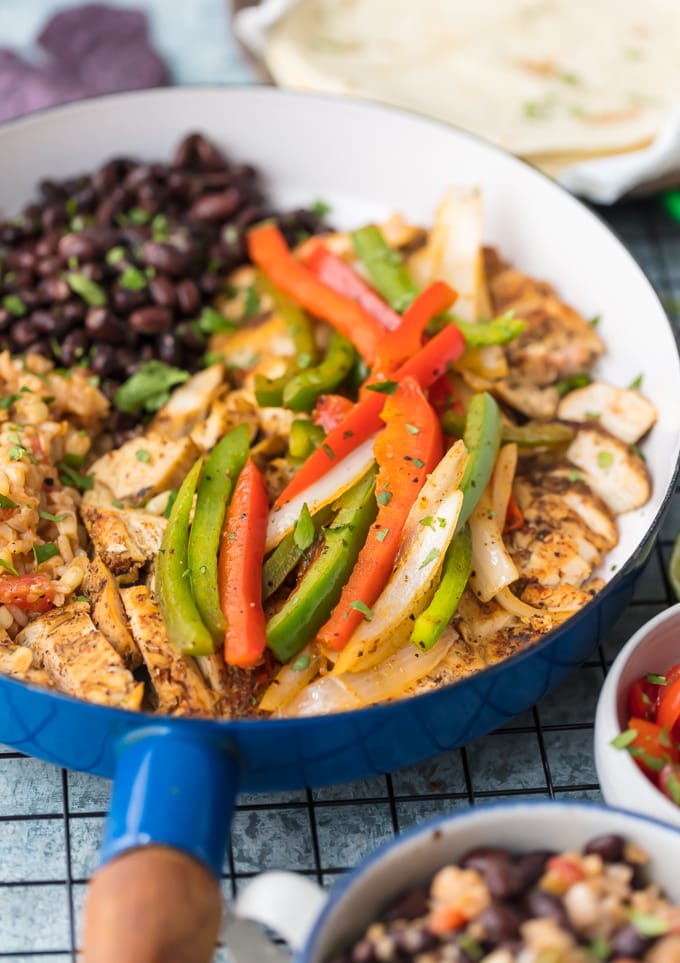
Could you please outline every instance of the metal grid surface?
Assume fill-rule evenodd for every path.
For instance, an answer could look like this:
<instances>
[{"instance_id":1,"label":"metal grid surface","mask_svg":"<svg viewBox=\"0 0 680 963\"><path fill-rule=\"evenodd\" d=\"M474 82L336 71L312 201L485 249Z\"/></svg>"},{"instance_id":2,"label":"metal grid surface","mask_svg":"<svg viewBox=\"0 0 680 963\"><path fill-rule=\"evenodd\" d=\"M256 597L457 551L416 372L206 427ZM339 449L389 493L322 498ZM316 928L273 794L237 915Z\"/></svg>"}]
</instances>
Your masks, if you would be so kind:
<instances>
[{"instance_id":1,"label":"metal grid surface","mask_svg":"<svg viewBox=\"0 0 680 963\"><path fill-rule=\"evenodd\" d=\"M580 670L534 708L500 730L460 750L391 775L325 789L266 795L242 795L236 810L230 848L224 867L224 896L231 897L243 881L261 870L279 868L296 870L328 886L378 844L420 820L458 808L511 798L600 798L591 746L595 704L604 674L621 645L642 623L672 602L666 567L675 533L680 529L680 498L677 493L658 540L638 584L635 597L606 642ZM0 747L0 961L75 963L85 885L95 866L109 795L108 782L57 768ZM650 277L675 323L680 323L680 227L664 213L657 198L623 205L604 213Z\"/></svg>"}]
</instances>

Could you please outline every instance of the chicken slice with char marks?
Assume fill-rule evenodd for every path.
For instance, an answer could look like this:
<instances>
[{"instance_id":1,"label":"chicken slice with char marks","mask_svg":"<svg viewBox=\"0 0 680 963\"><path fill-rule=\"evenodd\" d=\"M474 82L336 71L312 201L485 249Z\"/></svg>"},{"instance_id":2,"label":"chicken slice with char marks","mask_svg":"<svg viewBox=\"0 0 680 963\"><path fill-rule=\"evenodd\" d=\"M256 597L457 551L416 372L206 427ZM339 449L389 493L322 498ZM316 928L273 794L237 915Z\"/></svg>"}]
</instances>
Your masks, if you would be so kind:
<instances>
[{"instance_id":1,"label":"chicken slice with char marks","mask_svg":"<svg viewBox=\"0 0 680 963\"><path fill-rule=\"evenodd\" d=\"M0 635L0 674L13 678L19 681L31 683L41 687L52 688L52 680L41 666L35 651L27 646L16 645L3 629Z\"/></svg>"},{"instance_id":2,"label":"chicken slice with char marks","mask_svg":"<svg viewBox=\"0 0 680 963\"><path fill-rule=\"evenodd\" d=\"M581 472L587 485L604 501L615 514L621 514L642 506L648 501L651 493L651 481L644 461L635 450L598 426L591 423L588 427L579 427L576 436L567 449L567 457Z\"/></svg>"},{"instance_id":3,"label":"chicken slice with char marks","mask_svg":"<svg viewBox=\"0 0 680 963\"><path fill-rule=\"evenodd\" d=\"M224 367L221 362L210 366L194 375L182 385L174 390L169 400L155 415L148 428L148 433L158 435L166 439L178 439L190 435L195 426L206 418L209 408L220 392L224 383Z\"/></svg>"},{"instance_id":4,"label":"chicken slice with char marks","mask_svg":"<svg viewBox=\"0 0 680 963\"><path fill-rule=\"evenodd\" d=\"M139 510L124 510L84 503L81 507L81 515L96 552L110 571L122 584L129 584L139 580L142 569L155 558L160 547L167 520L163 517Z\"/></svg>"},{"instance_id":5,"label":"chicken slice with char marks","mask_svg":"<svg viewBox=\"0 0 680 963\"><path fill-rule=\"evenodd\" d=\"M177 716L213 716L215 712L215 697L206 684L194 659L177 651L169 641L160 611L150 589L142 584L121 589L121 596L133 636L137 643L148 671L157 702L157 710L162 713Z\"/></svg>"},{"instance_id":6,"label":"chicken slice with char marks","mask_svg":"<svg viewBox=\"0 0 680 963\"><path fill-rule=\"evenodd\" d=\"M111 501L116 500L133 504L139 504L153 495L179 486L200 453L190 438L167 439L157 434L149 433L129 440L117 449L112 450L94 462L90 469L96 484L105 486L111 492Z\"/></svg>"},{"instance_id":7,"label":"chicken slice with char marks","mask_svg":"<svg viewBox=\"0 0 680 963\"><path fill-rule=\"evenodd\" d=\"M141 652L130 632L127 618L115 579L100 557L95 555L89 566L84 582L83 588L90 600L92 621L120 655L125 665L132 670L142 664Z\"/></svg>"},{"instance_id":8,"label":"chicken slice with char marks","mask_svg":"<svg viewBox=\"0 0 680 963\"><path fill-rule=\"evenodd\" d=\"M91 621L88 602L74 602L55 609L29 623L18 635L16 641L18 645L28 647L33 651L55 687L65 693L99 704L134 710L141 709L144 686L136 681L117 652Z\"/></svg>"}]
</instances>

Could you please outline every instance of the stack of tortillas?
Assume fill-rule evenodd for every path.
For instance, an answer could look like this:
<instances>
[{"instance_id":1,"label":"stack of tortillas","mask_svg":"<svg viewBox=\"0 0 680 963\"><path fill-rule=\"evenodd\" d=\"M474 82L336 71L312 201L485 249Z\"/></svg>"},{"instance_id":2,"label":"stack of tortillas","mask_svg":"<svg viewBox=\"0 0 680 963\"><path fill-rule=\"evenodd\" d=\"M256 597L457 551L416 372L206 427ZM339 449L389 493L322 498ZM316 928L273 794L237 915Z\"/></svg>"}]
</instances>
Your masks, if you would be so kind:
<instances>
[{"instance_id":1,"label":"stack of tortillas","mask_svg":"<svg viewBox=\"0 0 680 963\"><path fill-rule=\"evenodd\" d=\"M258 9L243 12L236 31L262 57L274 81L282 86L364 96L424 113L467 129L527 159L554 176L584 160L639 150L650 144L680 103L680 0L387 0L268 0Z\"/></svg>"}]
</instances>

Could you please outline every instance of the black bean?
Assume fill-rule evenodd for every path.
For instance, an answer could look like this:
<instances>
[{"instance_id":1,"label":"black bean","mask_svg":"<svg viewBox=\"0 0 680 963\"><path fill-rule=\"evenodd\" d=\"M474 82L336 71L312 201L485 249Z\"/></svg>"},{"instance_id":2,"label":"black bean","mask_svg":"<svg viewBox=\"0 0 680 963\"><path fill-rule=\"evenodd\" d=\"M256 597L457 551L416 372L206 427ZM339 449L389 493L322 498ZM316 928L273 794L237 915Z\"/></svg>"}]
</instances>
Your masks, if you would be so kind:
<instances>
[{"instance_id":1,"label":"black bean","mask_svg":"<svg viewBox=\"0 0 680 963\"><path fill-rule=\"evenodd\" d=\"M97 255L97 250L95 246L89 238L82 234L76 233L69 233L62 236L59 242L58 249L62 258L68 259L72 257L87 261L92 259Z\"/></svg>"},{"instance_id":2,"label":"black bean","mask_svg":"<svg viewBox=\"0 0 680 963\"><path fill-rule=\"evenodd\" d=\"M204 352L206 344L206 338L195 325L188 323L178 325L176 329L176 334L180 339L182 344L191 351L195 353Z\"/></svg>"},{"instance_id":3,"label":"black bean","mask_svg":"<svg viewBox=\"0 0 680 963\"><path fill-rule=\"evenodd\" d=\"M593 854L599 855L606 862L618 862L622 860L624 855L625 842L622 836L615 834L606 834L594 838L589 841L584 848L584 853L588 855Z\"/></svg>"},{"instance_id":4,"label":"black bean","mask_svg":"<svg viewBox=\"0 0 680 963\"><path fill-rule=\"evenodd\" d=\"M387 921L392 921L398 919L410 920L421 917L427 914L429 906L429 901L428 890L424 887L418 887L409 891L390 907L383 917Z\"/></svg>"},{"instance_id":5,"label":"black bean","mask_svg":"<svg viewBox=\"0 0 680 963\"><path fill-rule=\"evenodd\" d=\"M515 863L514 868L519 892L533 885L544 873L547 860L554 855L554 852L548 851L533 851L520 856Z\"/></svg>"},{"instance_id":6,"label":"black bean","mask_svg":"<svg viewBox=\"0 0 680 963\"><path fill-rule=\"evenodd\" d=\"M61 345L61 360L64 365L69 366L79 361L84 357L89 345L89 338L87 334L84 330L81 329L69 332L65 337Z\"/></svg>"},{"instance_id":7,"label":"black bean","mask_svg":"<svg viewBox=\"0 0 680 963\"><path fill-rule=\"evenodd\" d=\"M108 194L118 183L125 175L127 169L125 165L121 165L118 160L113 160L108 162L92 175L91 181L93 187L99 194L104 195Z\"/></svg>"},{"instance_id":8,"label":"black bean","mask_svg":"<svg viewBox=\"0 0 680 963\"><path fill-rule=\"evenodd\" d=\"M14 323L11 328L11 336L17 347L23 350L27 348L33 341L37 339L39 332L33 322L29 318L24 318Z\"/></svg>"},{"instance_id":9,"label":"black bean","mask_svg":"<svg viewBox=\"0 0 680 963\"><path fill-rule=\"evenodd\" d=\"M66 333L72 325L70 321L64 317L58 309L53 311L45 310L36 310L30 316L30 320L38 332L55 337L58 337Z\"/></svg>"},{"instance_id":10,"label":"black bean","mask_svg":"<svg viewBox=\"0 0 680 963\"><path fill-rule=\"evenodd\" d=\"M521 921L517 913L505 903L496 901L483 910L478 919L486 934L486 938L494 944L498 944L505 940L509 940L518 935Z\"/></svg>"},{"instance_id":11,"label":"black bean","mask_svg":"<svg viewBox=\"0 0 680 963\"><path fill-rule=\"evenodd\" d=\"M38 286L38 291L42 299L46 300L47 302L52 301L63 302L68 300L71 295L71 290L66 280L60 277L49 277L42 280Z\"/></svg>"},{"instance_id":12,"label":"black bean","mask_svg":"<svg viewBox=\"0 0 680 963\"><path fill-rule=\"evenodd\" d=\"M134 189L138 187L142 184L154 178L154 172L150 164L140 164L129 171L125 177L124 183L127 188Z\"/></svg>"},{"instance_id":13,"label":"black bean","mask_svg":"<svg viewBox=\"0 0 680 963\"><path fill-rule=\"evenodd\" d=\"M67 214L62 204L49 204L43 211L41 219L42 226L45 231L51 231L66 224L67 218Z\"/></svg>"},{"instance_id":14,"label":"black bean","mask_svg":"<svg viewBox=\"0 0 680 963\"><path fill-rule=\"evenodd\" d=\"M56 256L48 256L39 260L36 266L37 273L42 277L49 277L58 274L62 269L63 263L60 257Z\"/></svg>"},{"instance_id":15,"label":"black bean","mask_svg":"<svg viewBox=\"0 0 680 963\"><path fill-rule=\"evenodd\" d=\"M22 233L19 227L15 225L5 223L0 226L0 243L11 246L19 242L22 237Z\"/></svg>"},{"instance_id":16,"label":"black bean","mask_svg":"<svg viewBox=\"0 0 680 963\"><path fill-rule=\"evenodd\" d=\"M35 268L36 260L35 254L29 250L23 249L8 252L5 261L6 265L12 270L17 271L25 271L30 272Z\"/></svg>"},{"instance_id":17,"label":"black bean","mask_svg":"<svg viewBox=\"0 0 680 963\"><path fill-rule=\"evenodd\" d=\"M478 870L483 876L492 895L497 898L507 898L515 894L519 889L517 879L512 862L512 858L508 851L503 849L490 847L480 847L466 853L461 862L462 866Z\"/></svg>"},{"instance_id":18,"label":"black bean","mask_svg":"<svg viewBox=\"0 0 680 963\"><path fill-rule=\"evenodd\" d=\"M4 308L0 308L0 331L4 331L8 329L14 321L14 317L8 310Z\"/></svg>"},{"instance_id":19,"label":"black bean","mask_svg":"<svg viewBox=\"0 0 680 963\"><path fill-rule=\"evenodd\" d=\"M525 906L529 916L540 918L551 918L564 930L570 932L571 928L566 910L561 900L552 894L538 888L534 888L528 892L525 898Z\"/></svg>"},{"instance_id":20,"label":"black bean","mask_svg":"<svg viewBox=\"0 0 680 963\"><path fill-rule=\"evenodd\" d=\"M367 939L363 939L353 946L350 956L351 963L376 963L378 958L375 952L375 945Z\"/></svg>"},{"instance_id":21,"label":"black bean","mask_svg":"<svg viewBox=\"0 0 680 963\"><path fill-rule=\"evenodd\" d=\"M134 373L139 368L139 357L137 352L128 347L117 348L117 356L119 368L125 372L128 377Z\"/></svg>"},{"instance_id":22,"label":"black bean","mask_svg":"<svg viewBox=\"0 0 680 963\"><path fill-rule=\"evenodd\" d=\"M258 175L255 167L248 164L232 164L229 169L231 175L233 179L247 181L256 180Z\"/></svg>"},{"instance_id":23,"label":"black bean","mask_svg":"<svg viewBox=\"0 0 680 963\"><path fill-rule=\"evenodd\" d=\"M186 253L171 244L150 241L144 244L142 251L142 257L146 265L153 267L157 270L169 275L181 277L187 273L189 266L189 259Z\"/></svg>"},{"instance_id":24,"label":"black bean","mask_svg":"<svg viewBox=\"0 0 680 963\"><path fill-rule=\"evenodd\" d=\"M39 338L30 345L30 349L31 353L38 354L48 358L54 358L53 344L48 338Z\"/></svg>"},{"instance_id":25,"label":"black bean","mask_svg":"<svg viewBox=\"0 0 680 963\"><path fill-rule=\"evenodd\" d=\"M116 351L110 344L98 344L92 351L90 362L90 367L94 374L102 377L106 377L120 372L120 367Z\"/></svg>"},{"instance_id":26,"label":"black bean","mask_svg":"<svg viewBox=\"0 0 680 963\"><path fill-rule=\"evenodd\" d=\"M37 259L47 258L54 254L57 250L60 237L59 232L50 232L45 234L36 242L35 249L34 248Z\"/></svg>"},{"instance_id":27,"label":"black bean","mask_svg":"<svg viewBox=\"0 0 680 963\"><path fill-rule=\"evenodd\" d=\"M112 286L111 295L113 305L118 312L124 315L138 308L142 307L148 303L148 295L146 289L138 290L131 290L120 287L117 282Z\"/></svg>"},{"instance_id":28,"label":"black bean","mask_svg":"<svg viewBox=\"0 0 680 963\"><path fill-rule=\"evenodd\" d=\"M199 310L201 303L201 295L199 290L195 283L190 279L185 279L178 284L176 290L177 301L180 311L186 316L194 316Z\"/></svg>"},{"instance_id":29,"label":"black bean","mask_svg":"<svg viewBox=\"0 0 680 963\"><path fill-rule=\"evenodd\" d=\"M144 344L141 349L139 353L139 357L143 363L144 362L154 359L154 347L150 344Z\"/></svg>"},{"instance_id":30,"label":"black bean","mask_svg":"<svg viewBox=\"0 0 680 963\"><path fill-rule=\"evenodd\" d=\"M165 308L173 308L177 301L175 287L168 277L163 275L158 275L149 281L148 286L149 292L153 301L158 305Z\"/></svg>"},{"instance_id":31,"label":"black bean","mask_svg":"<svg viewBox=\"0 0 680 963\"><path fill-rule=\"evenodd\" d=\"M68 321L72 325L83 320L87 311L87 306L82 300L74 298L66 302L60 309L62 315L65 321Z\"/></svg>"},{"instance_id":32,"label":"black bean","mask_svg":"<svg viewBox=\"0 0 680 963\"><path fill-rule=\"evenodd\" d=\"M168 176L166 185L171 195L179 200L186 201L193 195L192 188L192 182L189 176L180 170L174 170Z\"/></svg>"},{"instance_id":33,"label":"black bean","mask_svg":"<svg viewBox=\"0 0 680 963\"><path fill-rule=\"evenodd\" d=\"M642 955L651 944L651 940L641 935L632 924L625 924L613 937L611 943L611 948L614 954L626 957L630 957L642 959Z\"/></svg>"},{"instance_id":34,"label":"black bean","mask_svg":"<svg viewBox=\"0 0 680 963\"><path fill-rule=\"evenodd\" d=\"M110 311L104 308L92 308L88 311L85 321L85 326L93 339L111 345L119 346L124 344L126 339L126 325Z\"/></svg>"},{"instance_id":35,"label":"black bean","mask_svg":"<svg viewBox=\"0 0 680 963\"><path fill-rule=\"evenodd\" d=\"M182 367L184 363L185 353L183 348L175 334L167 332L159 335L156 344L156 349L160 360L168 364L178 367Z\"/></svg>"},{"instance_id":36,"label":"black bean","mask_svg":"<svg viewBox=\"0 0 680 963\"><path fill-rule=\"evenodd\" d=\"M399 952L413 956L433 948L438 944L438 939L432 932L425 927L420 927L410 926L403 929L390 931L395 947Z\"/></svg>"},{"instance_id":37,"label":"black bean","mask_svg":"<svg viewBox=\"0 0 680 963\"><path fill-rule=\"evenodd\" d=\"M246 227L259 221L266 219L272 212L263 205L258 203L252 203L244 207L234 218L234 222L240 227Z\"/></svg>"},{"instance_id":38,"label":"black bean","mask_svg":"<svg viewBox=\"0 0 680 963\"><path fill-rule=\"evenodd\" d=\"M216 274L210 273L205 273L200 276L198 283L201 291L206 295L210 297L218 293L222 284L220 277Z\"/></svg>"},{"instance_id":39,"label":"black bean","mask_svg":"<svg viewBox=\"0 0 680 963\"><path fill-rule=\"evenodd\" d=\"M33 282L33 276L31 272L23 271L11 272L9 277L5 276L4 281L4 286L6 290L14 292L21 291L32 286Z\"/></svg>"},{"instance_id":40,"label":"black bean","mask_svg":"<svg viewBox=\"0 0 680 963\"><path fill-rule=\"evenodd\" d=\"M129 317L129 323L134 329L143 334L158 334L168 330L172 326L173 320L172 312L168 309L155 305L147 307L140 308L132 312Z\"/></svg>"},{"instance_id":41,"label":"black bean","mask_svg":"<svg viewBox=\"0 0 680 963\"><path fill-rule=\"evenodd\" d=\"M223 192L207 194L197 199L188 211L188 217L196 220L223 221L232 215L242 203L241 193L235 188L231 187Z\"/></svg>"},{"instance_id":42,"label":"black bean","mask_svg":"<svg viewBox=\"0 0 680 963\"><path fill-rule=\"evenodd\" d=\"M201 134L193 133L188 135L181 141L176 150L172 162L172 166L186 169L219 170L226 166L226 161L219 151L205 138Z\"/></svg>"},{"instance_id":43,"label":"black bean","mask_svg":"<svg viewBox=\"0 0 680 963\"><path fill-rule=\"evenodd\" d=\"M40 193L46 202L59 202L64 203L67 198L67 193L61 184L53 180L45 179L39 183L38 188Z\"/></svg>"},{"instance_id":44,"label":"black bean","mask_svg":"<svg viewBox=\"0 0 680 963\"><path fill-rule=\"evenodd\" d=\"M121 230L121 236L127 244L134 248L140 247L151 238L152 231L147 225L127 224Z\"/></svg>"}]
</instances>

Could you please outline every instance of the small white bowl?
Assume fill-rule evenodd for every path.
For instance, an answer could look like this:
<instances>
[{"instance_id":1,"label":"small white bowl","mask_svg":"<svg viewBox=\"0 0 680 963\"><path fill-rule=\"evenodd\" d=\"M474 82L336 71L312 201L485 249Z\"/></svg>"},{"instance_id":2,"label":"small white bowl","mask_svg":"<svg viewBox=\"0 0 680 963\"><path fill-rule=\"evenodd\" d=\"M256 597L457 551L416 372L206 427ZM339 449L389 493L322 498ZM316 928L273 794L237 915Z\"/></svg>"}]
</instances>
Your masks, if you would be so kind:
<instances>
[{"instance_id":1,"label":"small white bowl","mask_svg":"<svg viewBox=\"0 0 680 963\"><path fill-rule=\"evenodd\" d=\"M680 827L680 808L661 793L640 770L629 753L613 747L611 743L619 733L627 728L629 692L634 681L648 673L662 674L680 660L680 604L676 604L645 623L630 639L619 653L608 673L599 698L595 719L594 740L596 768L604 797L608 804L645 814Z\"/></svg>"}]
</instances>

